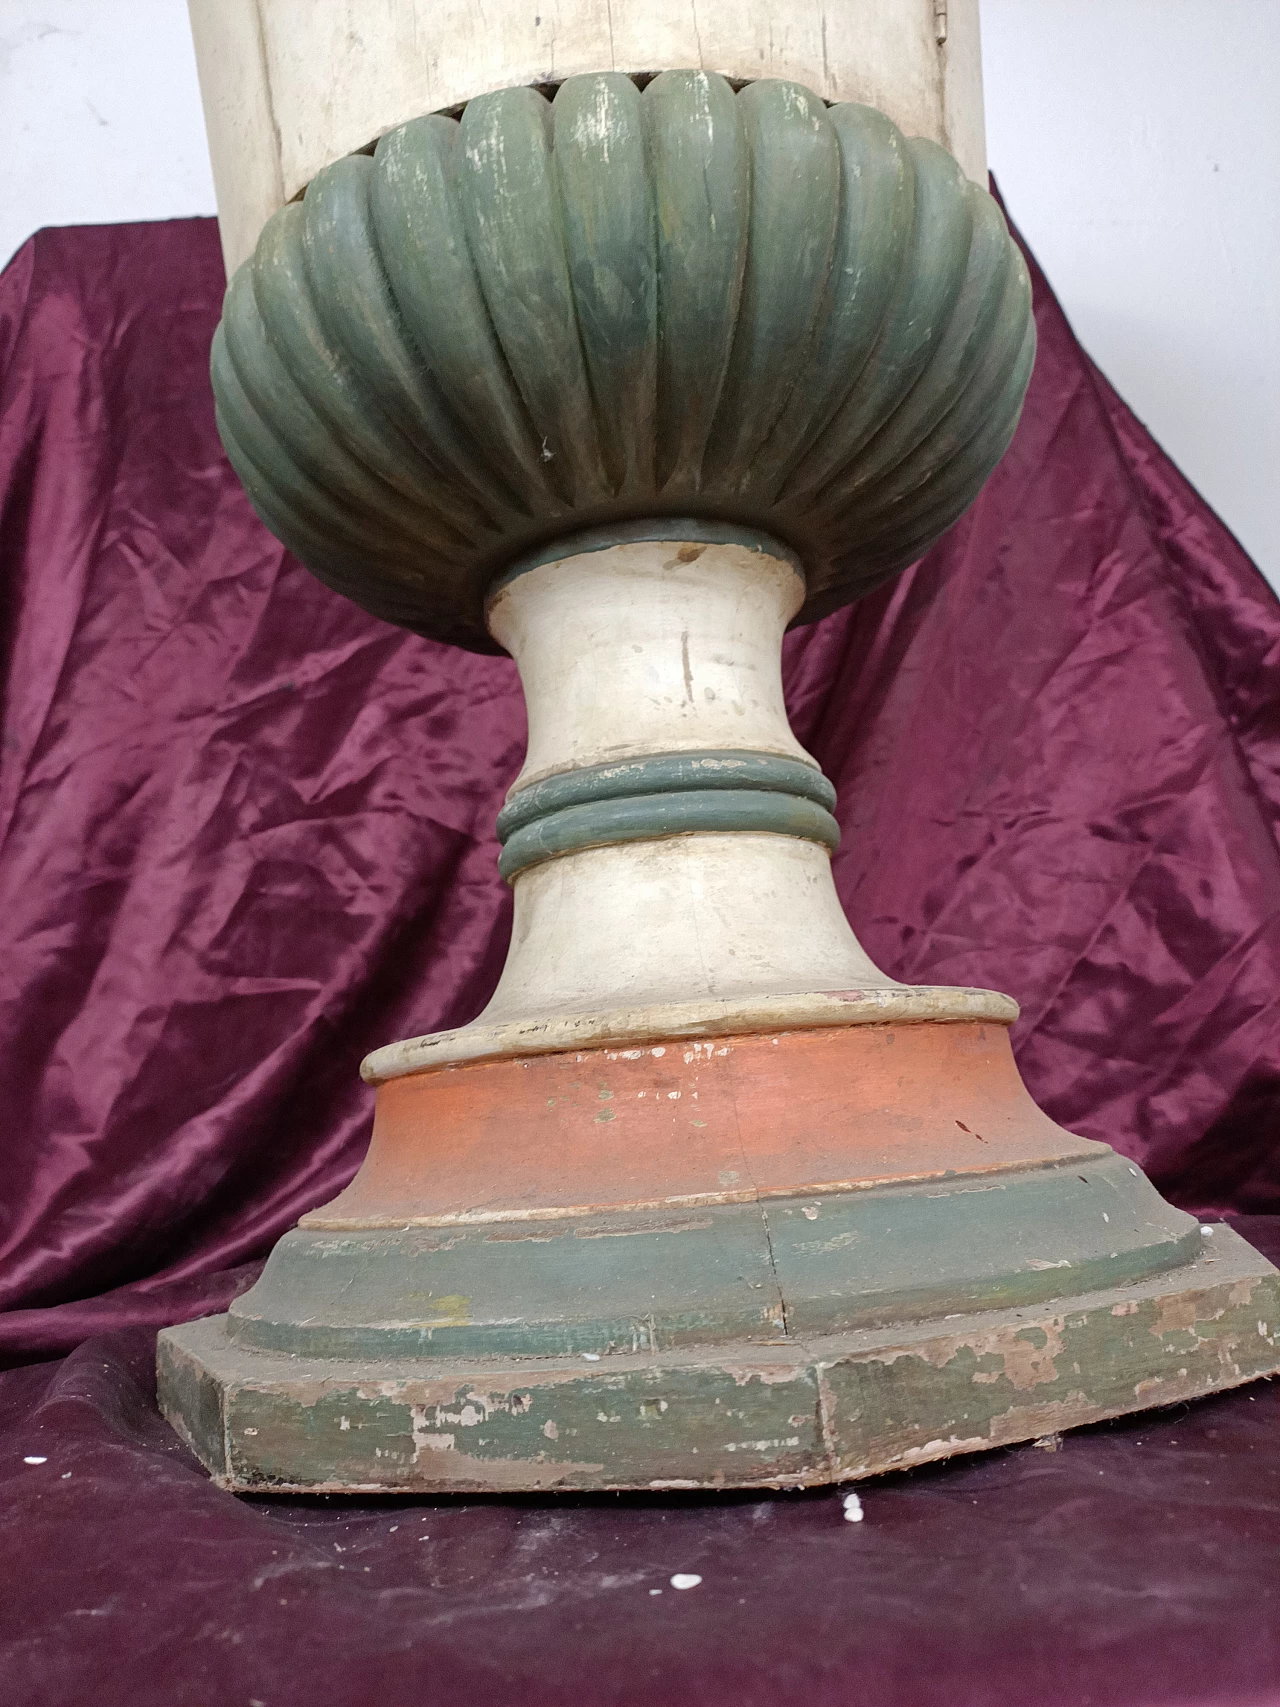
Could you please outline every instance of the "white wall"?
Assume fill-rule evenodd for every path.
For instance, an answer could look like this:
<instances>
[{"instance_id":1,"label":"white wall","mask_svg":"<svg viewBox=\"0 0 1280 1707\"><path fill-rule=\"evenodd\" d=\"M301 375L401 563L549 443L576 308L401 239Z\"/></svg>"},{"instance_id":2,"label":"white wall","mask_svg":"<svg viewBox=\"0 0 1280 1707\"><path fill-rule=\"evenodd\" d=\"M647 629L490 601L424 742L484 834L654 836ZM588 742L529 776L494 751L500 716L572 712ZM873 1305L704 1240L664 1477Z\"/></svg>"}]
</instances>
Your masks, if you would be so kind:
<instances>
[{"instance_id":1,"label":"white wall","mask_svg":"<svg viewBox=\"0 0 1280 1707\"><path fill-rule=\"evenodd\" d=\"M158 219L214 213L215 203L185 0L0 0L0 265L40 226Z\"/></svg>"},{"instance_id":2,"label":"white wall","mask_svg":"<svg viewBox=\"0 0 1280 1707\"><path fill-rule=\"evenodd\" d=\"M1280 117L1280 0L982 0L989 156L1012 212L1039 257L1087 348L1158 438L1280 587ZM214 204L184 0L0 0L0 260L40 225L172 217L213 211Z\"/></svg>"},{"instance_id":3,"label":"white wall","mask_svg":"<svg viewBox=\"0 0 1280 1707\"><path fill-rule=\"evenodd\" d=\"M1278 588L1280 575L1280 0L981 0L989 162L1009 206L1090 354L1184 472L1220 514Z\"/></svg>"}]
</instances>

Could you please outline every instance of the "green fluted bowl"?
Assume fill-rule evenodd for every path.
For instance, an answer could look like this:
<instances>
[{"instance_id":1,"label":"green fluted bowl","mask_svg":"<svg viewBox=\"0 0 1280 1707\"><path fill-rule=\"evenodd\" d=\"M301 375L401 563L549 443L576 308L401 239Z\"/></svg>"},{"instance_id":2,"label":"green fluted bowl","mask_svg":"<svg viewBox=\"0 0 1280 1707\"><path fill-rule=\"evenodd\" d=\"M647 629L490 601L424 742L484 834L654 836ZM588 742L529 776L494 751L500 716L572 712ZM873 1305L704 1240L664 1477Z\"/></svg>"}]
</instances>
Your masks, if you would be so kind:
<instances>
[{"instance_id":1,"label":"green fluted bowl","mask_svg":"<svg viewBox=\"0 0 1280 1707\"><path fill-rule=\"evenodd\" d=\"M382 618L475 650L498 650L483 626L483 597L496 575L555 540L636 520L678 517L759 529L791 546L806 567L805 622L861 595L913 561L971 502L1012 438L1035 354L1028 274L996 204L934 143L907 139L878 111L851 103L830 108L799 84L759 81L736 93L720 76L665 72L643 89L619 73L572 77L550 102L532 88L509 89L470 101L460 120L430 115L384 136L373 153L339 160L271 220L229 289L211 363L222 441L262 520L324 581Z\"/></svg>"}]
</instances>

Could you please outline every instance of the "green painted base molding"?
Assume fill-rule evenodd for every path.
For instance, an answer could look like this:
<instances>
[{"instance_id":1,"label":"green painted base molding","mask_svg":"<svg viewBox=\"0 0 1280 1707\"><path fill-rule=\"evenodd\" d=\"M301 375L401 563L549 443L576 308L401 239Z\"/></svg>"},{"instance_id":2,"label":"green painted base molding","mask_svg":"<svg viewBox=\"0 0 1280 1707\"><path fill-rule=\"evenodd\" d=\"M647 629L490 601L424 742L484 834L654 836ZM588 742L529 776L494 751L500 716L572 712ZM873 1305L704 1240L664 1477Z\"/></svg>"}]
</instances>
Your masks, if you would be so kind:
<instances>
[{"instance_id":1,"label":"green painted base molding","mask_svg":"<svg viewBox=\"0 0 1280 1707\"><path fill-rule=\"evenodd\" d=\"M1218 1226L1195 1260L1145 1280L1044 1303L829 1335L661 1352L474 1361L421 1357L374 1363L258 1349L230 1342L224 1316L165 1330L159 1337L160 1401L164 1414L222 1486L242 1492L459 1493L531 1490L791 1487L849 1480L950 1455L1014 1443L1139 1409L1186 1400L1280 1371L1280 1274L1229 1228Z\"/></svg>"}]
</instances>

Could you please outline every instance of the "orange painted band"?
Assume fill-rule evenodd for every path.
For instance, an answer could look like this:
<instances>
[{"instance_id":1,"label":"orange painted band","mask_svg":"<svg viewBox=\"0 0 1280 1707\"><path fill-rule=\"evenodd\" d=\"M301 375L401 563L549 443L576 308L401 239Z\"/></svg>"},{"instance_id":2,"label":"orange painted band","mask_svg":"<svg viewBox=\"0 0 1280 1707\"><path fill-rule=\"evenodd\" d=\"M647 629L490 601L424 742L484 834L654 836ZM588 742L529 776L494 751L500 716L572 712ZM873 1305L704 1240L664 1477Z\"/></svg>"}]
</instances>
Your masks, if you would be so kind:
<instances>
[{"instance_id":1,"label":"orange painted band","mask_svg":"<svg viewBox=\"0 0 1280 1707\"><path fill-rule=\"evenodd\" d=\"M1036 1107L1017 1073L1005 1027L979 1021L852 1027L707 1039L456 1064L388 1081L379 1088L370 1150L353 1183L332 1203L302 1219L311 1228L453 1223L588 1213L598 1210L713 1203L992 1171L1098 1153L1105 1147L1065 1132Z\"/></svg>"}]
</instances>

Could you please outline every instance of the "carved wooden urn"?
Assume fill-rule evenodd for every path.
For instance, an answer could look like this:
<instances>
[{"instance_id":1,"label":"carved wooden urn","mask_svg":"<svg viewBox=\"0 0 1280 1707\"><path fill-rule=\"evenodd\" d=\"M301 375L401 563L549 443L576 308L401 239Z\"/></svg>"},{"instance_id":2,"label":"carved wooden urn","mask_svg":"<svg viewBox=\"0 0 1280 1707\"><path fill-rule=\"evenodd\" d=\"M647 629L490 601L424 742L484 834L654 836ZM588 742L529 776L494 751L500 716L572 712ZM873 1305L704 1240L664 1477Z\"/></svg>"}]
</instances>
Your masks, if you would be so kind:
<instances>
[{"instance_id":1,"label":"carved wooden urn","mask_svg":"<svg viewBox=\"0 0 1280 1707\"><path fill-rule=\"evenodd\" d=\"M903 986L871 964L843 915L831 878L835 792L789 730L779 682L782 632L851 601L911 563L971 502L1013 435L1035 352L1027 272L996 205L948 152L961 86L932 0L847 5L838 81L874 71L906 117L923 68L934 70L936 140L906 135L888 112L762 60L760 7L716 6L718 61L633 7L607 59L595 5L578 5L588 61L562 76L527 55L414 84L422 110L322 159L291 200L278 131L275 209L231 283L211 369L226 451L263 521L325 582L377 614L434 638L515 658L529 703L528 755L498 821L501 875L514 887L512 948L492 1001L469 1026L381 1047L363 1064L377 1103L369 1155L350 1186L278 1243L259 1282L228 1312L160 1335L164 1411L220 1481L236 1489L364 1491L725 1487L820 1484L1009 1441L1238 1382L1279 1366L1280 1277L1236 1237L1171 1208L1124 1157L1051 1123L1021 1086L1007 1039L1016 1003L990 990ZM277 29L245 46L224 14L195 8L206 88L249 54L240 89L282 78L285 2L262 13ZM338 0L323 0L311 22L321 49ZM303 111L316 67L288 90Z\"/></svg>"}]
</instances>

